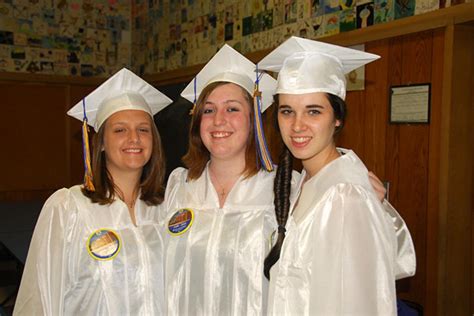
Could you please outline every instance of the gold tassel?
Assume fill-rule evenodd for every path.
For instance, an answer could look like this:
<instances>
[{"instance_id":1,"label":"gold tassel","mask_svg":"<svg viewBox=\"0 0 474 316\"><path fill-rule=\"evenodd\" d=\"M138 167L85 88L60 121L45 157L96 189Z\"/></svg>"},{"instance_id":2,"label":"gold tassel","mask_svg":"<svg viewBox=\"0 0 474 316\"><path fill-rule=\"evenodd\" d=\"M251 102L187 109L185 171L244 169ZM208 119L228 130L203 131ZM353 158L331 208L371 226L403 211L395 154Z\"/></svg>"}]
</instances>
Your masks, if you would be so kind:
<instances>
[{"instance_id":1,"label":"gold tassel","mask_svg":"<svg viewBox=\"0 0 474 316\"><path fill-rule=\"evenodd\" d=\"M83 121L82 131L83 149L83 155L85 172L84 179L84 186L86 190L94 192L95 188L93 182L93 176L91 167L90 154L89 140L88 131L89 128L87 124L87 119L86 117Z\"/></svg>"}]
</instances>

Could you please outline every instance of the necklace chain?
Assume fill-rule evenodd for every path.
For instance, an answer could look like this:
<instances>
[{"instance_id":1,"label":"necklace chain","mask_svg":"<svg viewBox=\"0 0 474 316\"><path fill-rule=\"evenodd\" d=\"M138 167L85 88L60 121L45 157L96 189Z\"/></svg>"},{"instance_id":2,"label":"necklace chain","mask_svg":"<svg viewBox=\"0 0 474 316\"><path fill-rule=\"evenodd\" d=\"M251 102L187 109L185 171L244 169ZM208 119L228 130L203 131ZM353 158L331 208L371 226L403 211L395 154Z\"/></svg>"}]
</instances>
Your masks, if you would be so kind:
<instances>
[{"instance_id":1,"label":"necklace chain","mask_svg":"<svg viewBox=\"0 0 474 316\"><path fill-rule=\"evenodd\" d=\"M209 168L211 175L217 183L217 184L220 188L220 191L221 192L216 192L222 197L220 198L224 198L226 196L226 192L225 188L220 182L214 172ZM219 190L215 190L218 191L219 191Z\"/></svg>"},{"instance_id":2,"label":"necklace chain","mask_svg":"<svg viewBox=\"0 0 474 316\"><path fill-rule=\"evenodd\" d=\"M129 202L126 201L124 195L123 197L123 193L120 193L119 196L124 203L126 204L129 209L133 209L136 201L138 197L138 194L133 194L132 198L133 199Z\"/></svg>"}]
</instances>

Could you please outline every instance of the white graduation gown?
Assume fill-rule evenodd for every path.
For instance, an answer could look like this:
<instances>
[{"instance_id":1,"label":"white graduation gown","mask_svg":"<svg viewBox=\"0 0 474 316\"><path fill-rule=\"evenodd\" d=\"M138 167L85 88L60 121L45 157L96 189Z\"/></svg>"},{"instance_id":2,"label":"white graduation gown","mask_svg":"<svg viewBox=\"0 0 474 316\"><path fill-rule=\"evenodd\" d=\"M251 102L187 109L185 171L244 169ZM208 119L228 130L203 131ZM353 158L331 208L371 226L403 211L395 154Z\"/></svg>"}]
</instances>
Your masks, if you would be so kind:
<instances>
[{"instance_id":1,"label":"white graduation gown","mask_svg":"<svg viewBox=\"0 0 474 316\"><path fill-rule=\"evenodd\" d=\"M195 215L192 224L184 233L177 235L168 234L168 243L166 257L166 270L165 279L168 311L168 315L260 315L264 313L268 288L268 282L263 274L263 262L271 247L270 243L271 235L277 226L273 206L273 184L274 174L263 171L248 179L240 178L228 195L224 206L220 208L217 193L212 185L207 166L200 178L193 181L187 181L187 170L182 168L175 169L170 176L167 185L164 205L166 209L165 230L174 213L183 208L191 209Z\"/></svg>"},{"instance_id":2,"label":"white graduation gown","mask_svg":"<svg viewBox=\"0 0 474 316\"><path fill-rule=\"evenodd\" d=\"M68 189L62 189L54 193L44 205L34 231L14 311L15 315L153 315L164 314L163 248L163 228L156 223L158 207L147 206L144 202L138 199L135 205L137 227L132 224L127 205L119 199L108 205L93 204L82 193L79 185ZM89 239L92 233L101 229L116 233L117 238L113 244L115 256L108 260L98 260L88 251Z\"/></svg>"},{"instance_id":3,"label":"white graduation gown","mask_svg":"<svg viewBox=\"0 0 474 316\"><path fill-rule=\"evenodd\" d=\"M345 154L327 165L319 173L308 180L301 186L301 194L294 210L302 213L297 223L292 215L288 218L286 237L283 244L280 260L272 267L268 311L272 315L396 315L396 303L395 280L402 277L413 275L415 271L415 255L412 240L404 222L388 202L380 203L369 182L367 170L355 153L341 149Z\"/></svg>"}]
</instances>

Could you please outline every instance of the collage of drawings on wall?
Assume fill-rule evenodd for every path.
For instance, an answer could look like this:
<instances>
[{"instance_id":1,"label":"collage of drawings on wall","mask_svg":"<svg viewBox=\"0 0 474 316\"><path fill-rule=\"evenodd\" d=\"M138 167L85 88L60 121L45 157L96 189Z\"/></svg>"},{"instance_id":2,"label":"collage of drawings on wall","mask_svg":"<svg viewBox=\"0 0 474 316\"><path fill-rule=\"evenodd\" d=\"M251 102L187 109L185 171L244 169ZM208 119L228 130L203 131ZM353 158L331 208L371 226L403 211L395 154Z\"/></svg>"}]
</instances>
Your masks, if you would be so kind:
<instances>
[{"instance_id":1,"label":"collage of drawings on wall","mask_svg":"<svg viewBox=\"0 0 474 316\"><path fill-rule=\"evenodd\" d=\"M142 46L136 45L133 52L135 67L146 73L154 73L204 63L214 54L223 43L229 44L244 54L274 47L292 35L310 38L318 38L386 22L439 9L439 0L259 0L242 1L236 0L175 0L165 1L153 0L146 3L137 3L133 15L137 27L134 31L141 40Z\"/></svg>"},{"instance_id":2,"label":"collage of drawings on wall","mask_svg":"<svg viewBox=\"0 0 474 316\"><path fill-rule=\"evenodd\" d=\"M440 0L222 0L7 0L0 0L0 71L38 73L80 76L108 76L125 65L141 74L150 74L205 63L225 42L243 53L247 53L274 47L290 36L294 35L311 38L317 38L385 22L438 9Z\"/></svg>"},{"instance_id":3,"label":"collage of drawings on wall","mask_svg":"<svg viewBox=\"0 0 474 316\"><path fill-rule=\"evenodd\" d=\"M2 0L0 4L0 71L37 73L80 76L108 76L122 67L130 64L131 56L130 8L129 0L84 0L80 1L62 0Z\"/></svg>"}]
</instances>

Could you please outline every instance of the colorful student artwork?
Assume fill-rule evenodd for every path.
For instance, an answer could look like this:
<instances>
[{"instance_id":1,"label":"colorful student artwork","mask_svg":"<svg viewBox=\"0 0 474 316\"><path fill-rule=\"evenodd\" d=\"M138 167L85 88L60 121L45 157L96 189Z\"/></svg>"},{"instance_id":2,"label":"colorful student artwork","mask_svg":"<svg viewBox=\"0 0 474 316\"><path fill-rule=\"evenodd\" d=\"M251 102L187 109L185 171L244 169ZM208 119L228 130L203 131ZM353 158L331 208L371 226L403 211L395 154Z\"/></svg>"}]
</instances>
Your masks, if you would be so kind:
<instances>
[{"instance_id":1,"label":"colorful student artwork","mask_svg":"<svg viewBox=\"0 0 474 316\"><path fill-rule=\"evenodd\" d=\"M20 1L1 1L0 6L0 71L15 72L24 72L87 77L94 76L108 76L124 66L130 66L132 41L131 22L130 15L133 7L127 0L101 0L97 1L87 0L78 1L62 0L57 1L45 0L41 1L24 0ZM142 6L137 6L137 12L143 12L138 10Z\"/></svg>"},{"instance_id":2,"label":"colorful student artwork","mask_svg":"<svg viewBox=\"0 0 474 316\"><path fill-rule=\"evenodd\" d=\"M139 74L151 74L205 63L225 42L245 54L251 52L273 48L292 35L315 39L357 29L439 9L439 0L251 0L247 1L233 0L79 0L37 1L29 0L13 1L0 1L0 71L15 72L28 72L75 76L108 76L124 66L130 67Z\"/></svg>"},{"instance_id":3,"label":"colorful student artwork","mask_svg":"<svg viewBox=\"0 0 474 316\"><path fill-rule=\"evenodd\" d=\"M373 2L367 2L357 6L356 10L357 22L357 28L365 28L371 25L373 25L374 17L374 9Z\"/></svg>"},{"instance_id":4,"label":"colorful student artwork","mask_svg":"<svg viewBox=\"0 0 474 316\"><path fill-rule=\"evenodd\" d=\"M397 19L405 17L414 15L415 7L415 0L395 0L395 19Z\"/></svg>"}]
</instances>

